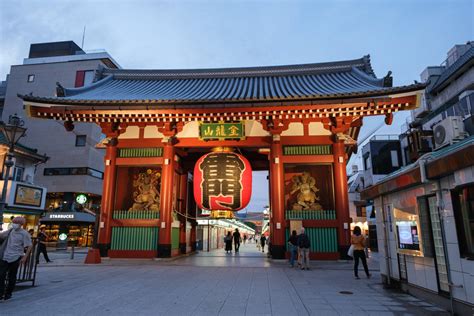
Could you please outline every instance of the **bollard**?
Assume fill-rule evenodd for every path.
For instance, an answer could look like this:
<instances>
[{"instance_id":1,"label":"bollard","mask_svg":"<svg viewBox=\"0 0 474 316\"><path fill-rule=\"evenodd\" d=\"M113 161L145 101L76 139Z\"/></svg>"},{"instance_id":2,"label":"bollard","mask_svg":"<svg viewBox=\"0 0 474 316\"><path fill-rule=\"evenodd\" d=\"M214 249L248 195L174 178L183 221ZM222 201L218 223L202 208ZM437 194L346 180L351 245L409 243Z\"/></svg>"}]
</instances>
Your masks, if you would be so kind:
<instances>
[{"instance_id":1,"label":"bollard","mask_svg":"<svg viewBox=\"0 0 474 316\"><path fill-rule=\"evenodd\" d=\"M75 247L74 244L72 244L71 257L70 259L73 260L74 258Z\"/></svg>"}]
</instances>

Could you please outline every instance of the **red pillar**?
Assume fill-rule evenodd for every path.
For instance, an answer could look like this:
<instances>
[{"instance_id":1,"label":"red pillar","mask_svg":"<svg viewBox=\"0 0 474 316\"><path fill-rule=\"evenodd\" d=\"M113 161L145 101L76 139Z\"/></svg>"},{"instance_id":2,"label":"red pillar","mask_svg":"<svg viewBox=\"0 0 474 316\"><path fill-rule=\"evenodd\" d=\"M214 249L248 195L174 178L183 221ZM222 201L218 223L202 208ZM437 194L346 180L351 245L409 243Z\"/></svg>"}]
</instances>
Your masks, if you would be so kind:
<instances>
[{"instance_id":1,"label":"red pillar","mask_svg":"<svg viewBox=\"0 0 474 316\"><path fill-rule=\"evenodd\" d=\"M350 243L349 235L350 233L350 223L349 208L348 191L346 167L346 156L344 143L339 141L333 144L334 166L334 182L335 200L336 214L338 221L339 228L338 229L338 237L339 249L342 257L345 257Z\"/></svg>"},{"instance_id":2,"label":"red pillar","mask_svg":"<svg viewBox=\"0 0 474 316\"><path fill-rule=\"evenodd\" d=\"M282 160L283 156L282 150L282 146L278 138L278 135L274 135L277 140L274 139L271 145L270 160L270 196L271 218L271 232L270 239L272 244L271 249L272 257L275 259L285 259L285 230L286 226L285 215L285 203L284 196L285 192L284 179L284 168Z\"/></svg>"},{"instance_id":3,"label":"red pillar","mask_svg":"<svg viewBox=\"0 0 474 316\"><path fill-rule=\"evenodd\" d=\"M106 257L110 248L111 236L112 231L111 224L114 208L115 191L116 181L116 170L117 140L116 138L112 138L110 142L107 144L105 158L104 156L105 166L103 184L103 190L101 202L101 209L98 238L97 245L100 250L102 256Z\"/></svg>"},{"instance_id":4,"label":"red pillar","mask_svg":"<svg viewBox=\"0 0 474 316\"><path fill-rule=\"evenodd\" d=\"M172 220L173 193L174 167L175 163L174 161L175 149L171 141L165 143L163 150L163 156L162 177L161 186L160 209L160 222L158 252L158 257L171 257L171 242Z\"/></svg>"}]
</instances>

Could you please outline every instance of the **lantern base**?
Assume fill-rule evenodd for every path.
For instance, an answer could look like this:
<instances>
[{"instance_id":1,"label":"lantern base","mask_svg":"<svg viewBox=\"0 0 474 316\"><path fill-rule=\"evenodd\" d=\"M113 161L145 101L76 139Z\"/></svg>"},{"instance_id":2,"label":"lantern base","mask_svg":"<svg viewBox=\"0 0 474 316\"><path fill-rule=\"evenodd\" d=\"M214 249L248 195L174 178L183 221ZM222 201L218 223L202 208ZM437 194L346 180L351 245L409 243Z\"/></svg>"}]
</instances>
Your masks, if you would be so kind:
<instances>
[{"instance_id":1,"label":"lantern base","mask_svg":"<svg viewBox=\"0 0 474 316\"><path fill-rule=\"evenodd\" d=\"M158 247L158 258L170 258L171 256L171 244L159 244Z\"/></svg>"},{"instance_id":2,"label":"lantern base","mask_svg":"<svg viewBox=\"0 0 474 316\"><path fill-rule=\"evenodd\" d=\"M271 253L272 259L285 259L286 251L285 247L281 245L271 245Z\"/></svg>"}]
</instances>

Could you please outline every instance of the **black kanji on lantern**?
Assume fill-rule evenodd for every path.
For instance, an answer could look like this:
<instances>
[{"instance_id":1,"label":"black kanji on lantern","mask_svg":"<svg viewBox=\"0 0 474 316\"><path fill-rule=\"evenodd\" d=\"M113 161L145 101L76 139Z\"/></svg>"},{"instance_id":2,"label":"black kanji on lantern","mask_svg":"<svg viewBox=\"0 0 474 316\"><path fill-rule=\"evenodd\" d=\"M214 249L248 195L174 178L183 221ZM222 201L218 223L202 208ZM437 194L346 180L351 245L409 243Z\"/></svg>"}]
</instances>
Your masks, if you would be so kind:
<instances>
[{"instance_id":1,"label":"black kanji on lantern","mask_svg":"<svg viewBox=\"0 0 474 316\"><path fill-rule=\"evenodd\" d=\"M242 174L245 168L245 164L237 155L230 153L214 153L206 156L200 165L203 177L202 190L202 204L204 208L212 209L211 200L212 196L217 199L219 196L227 200L216 201L220 206L229 208L230 209L237 209L240 207L242 186L241 181ZM230 197L230 202L228 202Z\"/></svg>"}]
</instances>

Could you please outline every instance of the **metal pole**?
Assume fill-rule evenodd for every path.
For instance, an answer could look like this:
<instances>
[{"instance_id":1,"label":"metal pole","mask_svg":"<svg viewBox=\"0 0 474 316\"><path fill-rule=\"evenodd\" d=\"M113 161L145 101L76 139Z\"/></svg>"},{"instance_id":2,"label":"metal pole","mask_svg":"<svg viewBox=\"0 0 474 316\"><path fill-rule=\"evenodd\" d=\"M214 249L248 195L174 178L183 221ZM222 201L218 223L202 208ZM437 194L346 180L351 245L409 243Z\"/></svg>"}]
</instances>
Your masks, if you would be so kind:
<instances>
[{"instance_id":1,"label":"metal pole","mask_svg":"<svg viewBox=\"0 0 474 316\"><path fill-rule=\"evenodd\" d=\"M207 252L212 251L209 249L211 246L210 242L211 238L211 231L209 227L210 227L209 224L210 224L208 219L207 222Z\"/></svg>"},{"instance_id":2,"label":"metal pole","mask_svg":"<svg viewBox=\"0 0 474 316\"><path fill-rule=\"evenodd\" d=\"M10 170L14 163L13 162L13 146L11 146L8 153L7 154L7 158L5 161L6 171L4 175L4 182L2 191L2 195L0 203L0 232L2 229L3 223L3 219L4 211L6 207L6 197L10 172Z\"/></svg>"}]
</instances>

